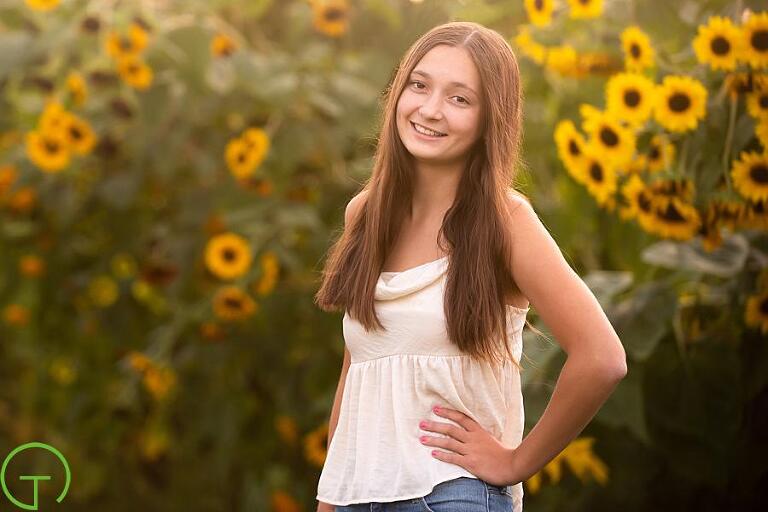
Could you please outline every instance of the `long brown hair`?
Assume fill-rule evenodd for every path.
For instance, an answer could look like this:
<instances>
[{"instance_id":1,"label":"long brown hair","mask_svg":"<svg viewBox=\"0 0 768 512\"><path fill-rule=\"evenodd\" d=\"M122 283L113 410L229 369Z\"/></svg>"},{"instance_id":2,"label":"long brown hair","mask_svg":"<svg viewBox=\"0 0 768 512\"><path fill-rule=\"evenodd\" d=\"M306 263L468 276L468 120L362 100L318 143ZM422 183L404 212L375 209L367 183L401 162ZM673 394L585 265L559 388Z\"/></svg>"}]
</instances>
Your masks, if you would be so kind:
<instances>
[{"instance_id":1,"label":"long brown hair","mask_svg":"<svg viewBox=\"0 0 768 512\"><path fill-rule=\"evenodd\" d=\"M421 37L406 52L382 98L383 109L372 174L361 190L362 209L330 249L315 303L326 312L343 308L367 330L384 329L374 309L374 293L381 271L411 205L415 170L412 157L397 134L396 105L413 69L427 52L439 44L463 48L468 52L479 72L482 90L481 135L472 147L451 208L445 213L438 237L438 244L449 257L444 303L447 331L452 343L477 360L503 361L502 348L518 368L506 342L507 319L506 292L519 291L508 266L510 249L508 197L519 166L522 123L522 94L517 60L509 44L499 33L477 23L456 21L436 26Z\"/></svg>"}]
</instances>

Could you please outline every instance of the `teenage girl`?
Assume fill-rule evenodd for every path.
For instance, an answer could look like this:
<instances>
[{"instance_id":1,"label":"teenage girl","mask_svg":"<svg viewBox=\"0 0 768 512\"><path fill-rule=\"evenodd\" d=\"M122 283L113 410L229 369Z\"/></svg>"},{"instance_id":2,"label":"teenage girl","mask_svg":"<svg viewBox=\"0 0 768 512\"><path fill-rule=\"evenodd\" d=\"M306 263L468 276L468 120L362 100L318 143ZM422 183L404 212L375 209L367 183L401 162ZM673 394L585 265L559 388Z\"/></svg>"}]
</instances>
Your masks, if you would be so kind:
<instances>
[{"instance_id":1,"label":"teenage girl","mask_svg":"<svg viewBox=\"0 0 768 512\"><path fill-rule=\"evenodd\" d=\"M384 107L372 176L346 207L344 231L329 253L316 303L327 312L343 308L344 360L329 423L328 453L318 486L318 511L481 512L522 511L523 481L540 470L581 432L626 373L625 351L594 295L568 264L526 197L511 188L520 160L522 101L518 61L502 35L477 23L453 22L435 27L416 41L404 56L384 97ZM531 305L568 356L545 412L523 440L524 413L520 382L521 334Z\"/></svg>"}]
</instances>

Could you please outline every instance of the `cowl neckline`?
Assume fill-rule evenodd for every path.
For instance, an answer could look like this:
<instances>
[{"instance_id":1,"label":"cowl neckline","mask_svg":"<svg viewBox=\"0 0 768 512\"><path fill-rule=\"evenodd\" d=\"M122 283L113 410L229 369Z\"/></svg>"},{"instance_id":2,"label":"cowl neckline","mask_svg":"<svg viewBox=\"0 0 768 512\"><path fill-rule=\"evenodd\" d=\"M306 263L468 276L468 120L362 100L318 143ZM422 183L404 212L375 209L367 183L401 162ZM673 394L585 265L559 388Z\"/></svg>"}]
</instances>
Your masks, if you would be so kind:
<instances>
[{"instance_id":1,"label":"cowl neckline","mask_svg":"<svg viewBox=\"0 0 768 512\"><path fill-rule=\"evenodd\" d=\"M401 271L385 271L381 273L377 282L374 298L376 300L394 300L416 292L430 285L439 279L446 272L448 265L448 255L441 258Z\"/></svg>"}]
</instances>

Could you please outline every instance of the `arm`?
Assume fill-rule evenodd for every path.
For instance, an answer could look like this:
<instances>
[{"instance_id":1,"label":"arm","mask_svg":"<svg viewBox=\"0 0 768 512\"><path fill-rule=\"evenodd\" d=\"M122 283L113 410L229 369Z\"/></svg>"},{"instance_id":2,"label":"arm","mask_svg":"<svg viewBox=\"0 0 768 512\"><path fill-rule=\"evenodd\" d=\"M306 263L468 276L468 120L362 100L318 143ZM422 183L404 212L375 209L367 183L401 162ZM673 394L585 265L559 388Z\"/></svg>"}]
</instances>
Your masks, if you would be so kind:
<instances>
[{"instance_id":1,"label":"arm","mask_svg":"<svg viewBox=\"0 0 768 512\"><path fill-rule=\"evenodd\" d=\"M619 339L594 295L564 259L557 245L528 202L520 199L510 199L514 229L512 254L510 264L515 281L566 353L567 358L547 407L539 420L518 447L509 451L508 476L511 485L527 479L538 471L566 447L587 425L627 372L625 352Z\"/></svg>"},{"instance_id":2,"label":"arm","mask_svg":"<svg viewBox=\"0 0 768 512\"><path fill-rule=\"evenodd\" d=\"M344 357L341 371L329 420L329 430L327 442L327 448L330 448L331 440L335 432L338 421L340 406L342 401L347 373L350 363L350 355L348 350L345 346L344 351Z\"/></svg>"}]
</instances>

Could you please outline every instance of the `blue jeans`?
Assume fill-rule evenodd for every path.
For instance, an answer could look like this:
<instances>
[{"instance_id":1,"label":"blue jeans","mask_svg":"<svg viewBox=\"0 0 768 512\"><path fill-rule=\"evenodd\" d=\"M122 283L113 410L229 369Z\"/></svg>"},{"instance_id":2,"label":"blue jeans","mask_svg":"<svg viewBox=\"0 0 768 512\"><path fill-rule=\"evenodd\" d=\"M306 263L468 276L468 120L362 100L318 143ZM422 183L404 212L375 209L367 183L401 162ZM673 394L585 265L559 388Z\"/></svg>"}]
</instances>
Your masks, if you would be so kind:
<instances>
[{"instance_id":1,"label":"blue jeans","mask_svg":"<svg viewBox=\"0 0 768 512\"><path fill-rule=\"evenodd\" d=\"M430 493L423 497L383 503L376 502L355 504L335 507L335 512L506 512L513 512L513 500L506 487L495 486L477 478L461 477L437 484Z\"/></svg>"}]
</instances>

